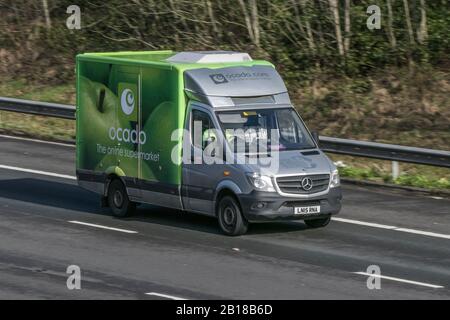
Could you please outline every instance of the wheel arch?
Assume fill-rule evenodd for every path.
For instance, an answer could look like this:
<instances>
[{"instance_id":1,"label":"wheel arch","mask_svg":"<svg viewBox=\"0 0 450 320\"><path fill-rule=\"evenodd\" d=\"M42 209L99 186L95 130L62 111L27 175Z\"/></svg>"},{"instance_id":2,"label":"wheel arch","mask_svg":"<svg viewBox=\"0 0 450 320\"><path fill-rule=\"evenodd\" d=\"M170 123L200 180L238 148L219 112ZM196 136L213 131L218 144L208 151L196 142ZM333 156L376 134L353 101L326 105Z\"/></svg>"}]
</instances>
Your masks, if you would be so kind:
<instances>
[{"instance_id":1,"label":"wheel arch","mask_svg":"<svg viewBox=\"0 0 450 320\"><path fill-rule=\"evenodd\" d=\"M113 166L106 169L105 173L106 175L103 196L107 196L110 184L114 179L118 179L122 182L125 187L126 191L127 189L124 177L125 177L125 174L121 168L117 166Z\"/></svg>"},{"instance_id":2,"label":"wheel arch","mask_svg":"<svg viewBox=\"0 0 450 320\"><path fill-rule=\"evenodd\" d=\"M242 208L238 195L242 193L242 192L238 185L237 184L230 180L223 180L217 185L216 190L214 197L214 206L213 206L215 215L217 215L217 206L219 201L223 196L228 195L233 196L236 200L241 208L242 210Z\"/></svg>"}]
</instances>

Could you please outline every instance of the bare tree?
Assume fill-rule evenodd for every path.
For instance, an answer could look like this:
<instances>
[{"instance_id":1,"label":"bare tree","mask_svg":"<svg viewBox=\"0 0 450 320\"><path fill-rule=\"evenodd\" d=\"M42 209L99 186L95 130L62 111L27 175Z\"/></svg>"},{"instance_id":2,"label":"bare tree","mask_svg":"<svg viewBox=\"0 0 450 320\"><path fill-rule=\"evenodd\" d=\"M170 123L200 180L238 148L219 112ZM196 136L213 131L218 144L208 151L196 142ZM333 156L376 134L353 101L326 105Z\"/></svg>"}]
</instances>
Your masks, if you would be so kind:
<instances>
[{"instance_id":1,"label":"bare tree","mask_svg":"<svg viewBox=\"0 0 450 320\"><path fill-rule=\"evenodd\" d=\"M350 48L351 26L350 9L351 4L351 0L345 0L345 34L344 45L345 53L347 56Z\"/></svg>"},{"instance_id":2,"label":"bare tree","mask_svg":"<svg viewBox=\"0 0 450 320\"><path fill-rule=\"evenodd\" d=\"M300 34L303 38L307 40L309 49L312 51L314 46L306 32L305 27L303 23L300 11L298 5L298 0L291 0L294 15L293 16L295 24L295 25L298 29ZM286 27L293 39L295 36L296 32L291 29L289 24L287 20L285 23ZM292 42L297 42L296 44L301 47L303 45L298 41L294 41ZM303 0L300 0L301 5L303 5Z\"/></svg>"},{"instance_id":3,"label":"bare tree","mask_svg":"<svg viewBox=\"0 0 450 320\"><path fill-rule=\"evenodd\" d=\"M253 30L255 39L255 43L257 47L260 47L260 36L259 19L258 14L257 1L255 0L250 0L251 13L252 23Z\"/></svg>"},{"instance_id":4,"label":"bare tree","mask_svg":"<svg viewBox=\"0 0 450 320\"><path fill-rule=\"evenodd\" d=\"M213 9L212 4L210 0L206 0L206 5L208 13L209 18L211 22L213 30L216 35L218 35L220 34L217 21L216 21Z\"/></svg>"},{"instance_id":5,"label":"bare tree","mask_svg":"<svg viewBox=\"0 0 450 320\"><path fill-rule=\"evenodd\" d=\"M169 0L169 4L172 11L172 13L175 19L175 21L179 20L182 24L184 29L184 31L188 31L189 28L188 27L185 17L181 14L177 4L177 1L171 0Z\"/></svg>"},{"instance_id":6,"label":"bare tree","mask_svg":"<svg viewBox=\"0 0 450 320\"><path fill-rule=\"evenodd\" d=\"M312 52L315 53L316 46L315 46L313 34L310 22L308 17L305 17L305 22L307 38L308 44ZM304 12L308 11L307 10L307 5L309 5L309 0L300 0L300 5L301 5Z\"/></svg>"},{"instance_id":7,"label":"bare tree","mask_svg":"<svg viewBox=\"0 0 450 320\"><path fill-rule=\"evenodd\" d=\"M409 0L403 0L405 15L405 19L408 33L411 45L415 45L414 34L411 21L410 12L408 1Z\"/></svg>"},{"instance_id":8,"label":"bare tree","mask_svg":"<svg viewBox=\"0 0 450 320\"><path fill-rule=\"evenodd\" d=\"M329 0L329 5L334 19L335 33L338 50L340 56L344 56L345 54L344 46L343 44L341 28L340 23L339 10L337 2L337 0Z\"/></svg>"},{"instance_id":9,"label":"bare tree","mask_svg":"<svg viewBox=\"0 0 450 320\"><path fill-rule=\"evenodd\" d=\"M421 17L420 24L419 28L417 32L417 38L419 43L422 44L425 42L428 37L427 22L426 9L426 5L425 0L420 0L420 9Z\"/></svg>"},{"instance_id":10,"label":"bare tree","mask_svg":"<svg viewBox=\"0 0 450 320\"><path fill-rule=\"evenodd\" d=\"M248 31L249 36L252 42L259 48L260 46L260 39L259 22L257 5L256 0L249 0L250 10L248 10L246 4L243 0L239 0L239 3L243 12L246 26Z\"/></svg>"},{"instance_id":11,"label":"bare tree","mask_svg":"<svg viewBox=\"0 0 450 320\"><path fill-rule=\"evenodd\" d=\"M414 34L411 21L410 12L408 1L409 0L403 0L404 9L405 13L405 19L408 33L410 42L410 47L407 53L408 59L408 63L410 75L411 75L415 72L414 62L411 51L412 51L412 49L415 45Z\"/></svg>"},{"instance_id":12,"label":"bare tree","mask_svg":"<svg viewBox=\"0 0 450 320\"><path fill-rule=\"evenodd\" d=\"M42 0L42 2L44 13L46 25L46 26L49 30L51 27L51 21L48 7L48 3L47 0Z\"/></svg>"},{"instance_id":13,"label":"bare tree","mask_svg":"<svg viewBox=\"0 0 450 320\"><path fill-rule=\"evenodd\" d=\"M393 28L393 18L392 5L391 0L387 0L388 21L387 25L387 29L389 41L392 48L396 48L396 39Z\"/></svg>"}]
</instances>

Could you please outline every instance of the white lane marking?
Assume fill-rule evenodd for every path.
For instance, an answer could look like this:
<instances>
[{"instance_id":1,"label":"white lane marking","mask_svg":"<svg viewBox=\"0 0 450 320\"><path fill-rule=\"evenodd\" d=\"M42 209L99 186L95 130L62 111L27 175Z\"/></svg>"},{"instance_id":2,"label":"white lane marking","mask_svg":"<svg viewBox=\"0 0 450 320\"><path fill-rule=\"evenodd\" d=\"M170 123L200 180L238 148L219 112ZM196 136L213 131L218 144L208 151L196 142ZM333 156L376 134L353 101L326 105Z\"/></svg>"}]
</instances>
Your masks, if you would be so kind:
<instances>
[{"instance_id":1,"label":"white lane marking","mask_svg":"<svg viewBox=\"0 0 450 320\"><path fill-rule=\"evenodd\" d=\"M408 280L399 278L386 276L373 274L368 273L364 272L352 272L355 274L364 275L366 276L379 278L389 280L401 282L411 284L428 287L436 289L443 288L445 287L443 286L426 283L415 281Z\"/></svg>"},{"instance_id":2,"label":"white lane marking","mask_svg":"<svg viewBox=\"0 0 450 320\"><path fill-rule=\"evenodd\" d=\"M36 174L49 176L62 178L67 179L76 180L76 176L67 175L44 171L31 169L24 168L11 166L4 165L0 165L0 169L4 169L18 171Z\"/></svg>"},{"instance_id":3,"label":"white lane marking","mask_svg":"<svg viewBox=\"0 0 450 320\"><path fill-rule=\"evenodd\" d=\"M136 231L129 230L117 228L104 226L102 225L88 223L77 221L67 221L70 223L82 225L99 228L104 229L121 232L125 233L134 234L139 233Z\"/></svg>"},{"instance_id":4,"label":"white lane marking","mask_svg":"<svg viewBox=\"0 0 450 320\"><path fill-rule=\"evenodd\" d=\"M446 239L450 239L450 235L442 234L431 232L424 231L412 229L404 228L397 228L396 231L398 231L416 234L433 237L443 238Z\"/></svg>"},{"instance_id":5,"label":"white lane marking","mask_svg":"<svg viewBox=\"0 0 450 320\"><path fill-rule=\"evenodd\" d=\"M175 300L188 300L186 299L170 295L164 294L153 292L148 292L150 293L146 293L146 295L156 296L165 298Z\"/></svg>"},{"instance_id":6,"label":"white lane marking","mask_svg":"<svg viewBox=\"0 0 450 320\"><path fill-rule=\"evenodd\" d=\"M333 217L332 220L341 222L355 224L373 227L387 229L395 229L398 227L392 226L379 224L375 223L371 223L362 221L349 219L341 218L337 218Z\"/></svg>"},{"instance_id":7,"label":"white lane marking","mask_svg":"<svg viewBox=\"0 0 450 320\"><path fill-rule=\"evenodd\" d=\"M348 223L367 226L372 227L379 228L408 233L416 234L426 236L439 238L450 239L450 235L431 232L413 229L397 227L395 226L385 225L374 223L367 222L356 220L340 218L337 218L333 217L332 220L340 222Z\"/></svg>"},{"instance_id":8,"label":"white lane marking","mask_svg":"<svg viewBox=\"0 0 450 320\"><path fill-rule=\"evenodd\" d=\"M73 144L64 143L58 142L48 141L36 139L22 137L12 136L0 134L0 138L4 138L18 140L28 141L46 144L56 145L60 146L73 147L74 149L75 145Z\"/></svg>"}]
</instances>

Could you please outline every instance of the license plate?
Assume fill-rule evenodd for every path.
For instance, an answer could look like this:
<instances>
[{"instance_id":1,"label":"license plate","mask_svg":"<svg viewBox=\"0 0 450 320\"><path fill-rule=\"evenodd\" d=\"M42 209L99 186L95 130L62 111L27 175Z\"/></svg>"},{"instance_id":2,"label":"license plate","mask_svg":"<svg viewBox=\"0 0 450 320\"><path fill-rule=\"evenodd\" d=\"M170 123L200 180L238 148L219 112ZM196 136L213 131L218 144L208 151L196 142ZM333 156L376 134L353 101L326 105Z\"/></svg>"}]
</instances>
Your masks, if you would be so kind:
<instances>
[{"instance_id":1,"label":"license plate","mask_svg":"<svg viewBox=\"0 0 450 320\"><path fill-rule=\"evenodd\" d=\"M320 213L320 206L309 206L305 207L295 207L294 210L294 214L298 214L300 215L305 214L309 214Z\"/></svg>"}]
</instances>

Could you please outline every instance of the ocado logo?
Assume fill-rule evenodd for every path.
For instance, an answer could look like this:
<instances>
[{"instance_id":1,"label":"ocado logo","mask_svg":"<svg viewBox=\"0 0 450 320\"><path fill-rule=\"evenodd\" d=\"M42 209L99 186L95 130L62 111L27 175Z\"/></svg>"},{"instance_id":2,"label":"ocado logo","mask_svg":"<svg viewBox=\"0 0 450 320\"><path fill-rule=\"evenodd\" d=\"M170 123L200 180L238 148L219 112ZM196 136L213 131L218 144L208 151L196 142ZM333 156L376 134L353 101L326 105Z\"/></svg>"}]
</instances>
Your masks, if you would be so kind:
<instances>
[{"instance_id":1,"label":"ocado logo","mask_svg":"<svg viewBox=\"0 0 450 320\"><path fill-rule=\"evenodd\" d=\"M135 105L135 100L133 92L129 89L125 89L122 91L121 98L121 106L122 110L126 115L130 115L133 113Z\"/></svg>"},{"instance_id":2,"label":"ocado logo","mask_svg":"<svg viewBox=\"0 0 450 320\"><path fill-rule=\"evenodd\" d=\"M109 130L109 138L112 140L116 140L116 139L120 142L129 142L134 143L145 144L147 139L146 134L144 131L140 131L139 133L135 130L111 127Z\"/></svg>"},{"instance_id":3,"label":"ocado logo","mask_svg":"<svg viewBox=\"0 0 450 320\"><path fill-rule=\"evenodd\" d=\"M217 84L221 84L228 83L228 81L224 75L222 74L211 74L209 76L214 83Z\"/></svg>"}]
</instances>

